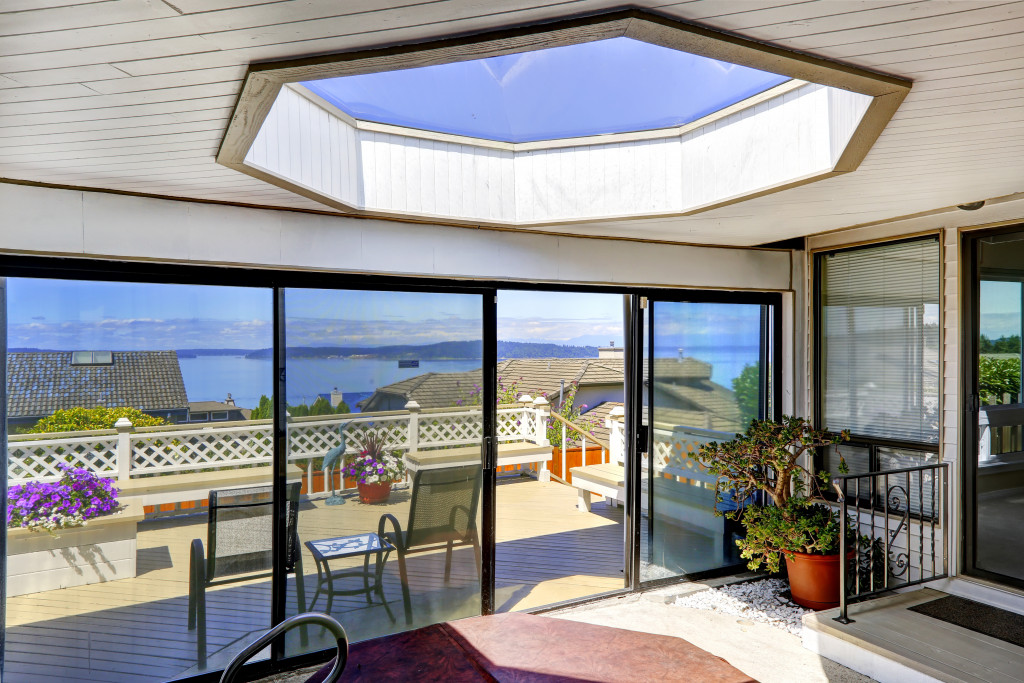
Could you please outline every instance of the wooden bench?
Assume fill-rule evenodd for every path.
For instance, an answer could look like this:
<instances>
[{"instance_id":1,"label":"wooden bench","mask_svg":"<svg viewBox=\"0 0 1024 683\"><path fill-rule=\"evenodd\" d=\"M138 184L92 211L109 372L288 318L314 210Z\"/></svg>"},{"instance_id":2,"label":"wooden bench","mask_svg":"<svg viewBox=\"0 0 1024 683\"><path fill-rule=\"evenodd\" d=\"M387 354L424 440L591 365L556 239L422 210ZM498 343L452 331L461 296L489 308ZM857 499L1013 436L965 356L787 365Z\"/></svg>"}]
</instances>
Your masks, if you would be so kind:
<instances>
[{"instance_id":1,"label":"wooden bench","mask_svg":"<svg viewBox=\"0 0 1024 683\"><path fill-rule=\"evenodd\" d=\"M478 464L482 461L481 445L468 446L422 451L411 451L404 456L406 468L411 472L415 471ZM536 463L538 467L538 478L542 481L548 481L547 463L551 457L551 447L527 442L519 443L501 443L498 447L497 467L518 466L522 469L526 465Z\"/></svg>"},{"instance_id":2,"label":"wooden bench","mask_svg":"<svg viewBox=\"0 0 1024 683\"><path fill-rule=\"evenodd\" d=\"M624 501L624 468L621 464L606 463L574 467L570 469L573 484L578 490L577 506L580 511L589 512L591 508L591 497L594 492L600 496L618 501Z\"/></svg>"}]
</instances>

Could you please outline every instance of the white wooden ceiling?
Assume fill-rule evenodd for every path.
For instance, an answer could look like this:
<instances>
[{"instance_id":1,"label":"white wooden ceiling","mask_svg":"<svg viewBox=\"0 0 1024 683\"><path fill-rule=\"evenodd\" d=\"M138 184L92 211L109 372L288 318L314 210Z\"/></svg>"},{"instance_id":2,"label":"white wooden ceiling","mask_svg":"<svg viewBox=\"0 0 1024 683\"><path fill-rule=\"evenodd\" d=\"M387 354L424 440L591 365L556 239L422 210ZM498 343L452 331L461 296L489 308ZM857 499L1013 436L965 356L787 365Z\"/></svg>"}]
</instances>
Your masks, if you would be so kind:
<instances>
[{"instance_id":1,"label":"white wooden ceiling","mask_svg":"<svg viewBox=\"0 0 1024 683\"><path fill-rule=\"evenodd\" d=\"M622 7L616 0L541 1L537 0L3 0L0 4L0 178L278 207L330 210L324 206L216 164L214 159L249 63L439 38ZM1024 192L1024 3L983 0L819 0L786 3L779 0L697 0L676 3L638 2L634 5L772 43L914 80L911 93L857 172L689 217L557 226L557 232L625 236L696 243L749 245L820 232Z\"/></svg>"}]
</instances>

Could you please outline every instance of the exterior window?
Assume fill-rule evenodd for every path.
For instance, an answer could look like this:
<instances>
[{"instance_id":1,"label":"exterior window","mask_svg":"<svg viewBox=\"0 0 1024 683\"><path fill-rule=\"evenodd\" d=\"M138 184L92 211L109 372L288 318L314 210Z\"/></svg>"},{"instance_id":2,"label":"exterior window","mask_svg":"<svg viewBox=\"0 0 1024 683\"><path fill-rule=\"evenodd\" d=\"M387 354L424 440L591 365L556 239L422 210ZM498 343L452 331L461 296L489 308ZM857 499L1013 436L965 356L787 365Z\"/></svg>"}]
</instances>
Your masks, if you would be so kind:
<instances>
[{"instance_id":1,"label":"exterior window","mask_svg":"<svg viewBox=\"0 0 1024 683\"><path fill-rule=\"evenodd\" d=\"M939 334L940 246L935 238L927 238L827 253L818 255L818 376L819 424L830 430L850 429L856 441L884 441L910 445L934 446L939 440ZM882 463L870 462L872 468Z\"/></svg>"},{"instance_id":2,"label":"exterior window","mask_svg":"<svg viewBox=\"0 0 1024 683\"><path fill-rule=\"evenodd\" d=\"M220 412L211 412L211 421L226 421L228 418L228 414L225 410Z\"/></svg>"},{"instance_id":3,"label":"exterior window","mask_svg":"<svg viewBox=\"0 0 1024 683\"><path fill-rule=\"evenodd\" d=\"M74 351L72 354L72 365L111 365L113 362L113 353L110 351Z\"/></svg>"}]
</instances>

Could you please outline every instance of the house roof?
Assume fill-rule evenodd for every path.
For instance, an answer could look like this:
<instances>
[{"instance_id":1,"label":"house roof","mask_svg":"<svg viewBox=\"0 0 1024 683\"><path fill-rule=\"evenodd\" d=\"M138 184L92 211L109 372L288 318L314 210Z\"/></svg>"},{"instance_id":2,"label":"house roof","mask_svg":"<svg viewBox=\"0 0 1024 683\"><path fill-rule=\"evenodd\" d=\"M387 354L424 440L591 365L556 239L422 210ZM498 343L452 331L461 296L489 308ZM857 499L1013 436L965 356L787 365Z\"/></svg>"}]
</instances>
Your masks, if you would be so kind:
<instances>
[{"instance_id":1,"label":"house roof","mask_svg":"<svg viewBox=\"0 0 1024 683\"><path fill-rule=\"evenodd\" d=\"M601 11L608 3L584 0L571 6L552 0L509 2L496 14L489 3L454 0L397 10L389 3L367 3L357 8L296 1L252 4L182 0L173 3L143 2L119 3L116 13L99 12L94 4L19 3L19 11L5 14L0 63L0 178L274 207L334 212L325 205L217 164L215 154L238 100L248 64L420 42L469 32L502 29ZM559 226L562 233L597 234L693 243L743 245L756 244L935 211L961 216L955 205L998 197L1022 205L1020 178L1024 176L1024 143L1013 97L1024 90L1024 70L1017 68L1018 25L1024 20L1024 3L827 3L793 2L691 2L660 7L659 14L915 82L912 90L856 172L693 215ZM977 223L991 222L994 202L969 217Z\"/></svg>"},{"instance_id":2,"label":"house roof","mask_svg":"<svg viewBox=\"0 0 1024 683\"><path fill-rule=\"evenodd\" d=\"M191 413L200 412L240 412L244 419L249 419L252 409L241 408L235 405L217 401L198 401L196 402L189 402L189 409Z\"/></svg>"},{"instance_id":3,"label":"house roof","mask_svg":"<svg viewBox=\"0 0 1024 683\"><path fill-rule=\"evenodd\" d=\"M378 409L373 405L385 397L392 396L404 402L415 400L424 409L452 407L460 400L470 403L478 393L476 389L482 381L482 375L480 370L455 373L442 373L430 372L378 388L372 396L357 403L361 410L370 411Z\"/></svg>"},{"instance_id":4,"label":"house roof","mask_svg":"<svg viewBox=\"0 0 1024 683\"><path fill-rule=\"evenodd\" d=\"M528 394L535 398L541 394L549 400L556 398L564 379L567 390L574 381L580 386L611 385L622 385L624 381L624 368L622 359L565 359L561 358L539 359L510 359L499 362L498 367L499 384L509 387L514 382L517 388L517 395Z\"/></svg>"},{"instance_id":5,"label":"house roof","mask_svg":"<svg viewBox=\"0 0 1024 683\"><path fill-rule=\"evenodd\" d=\"M558 394L562 379L568 386L575 381L582 386L621 385L624 381L622 360L614 359L575 359L552 358L548 359L506 359L498 363L499 388L516 384L516 395L528 394L534 398L542 395L550 400ZM358 403L362 410L374 410L373 405L385 396L393 396L405 401L414 399L423 408L451 407L459 400L473 400L481 380L480 370L459 373L427 373L378 388L373 396Z\"/></svg>"},{"instance_id":6,"label":"house roof","mask_svg":"<svg viewBox=\"0 0 1024 683\"><path fill-rule=\"evenodd\" d=\"M605 421L615 407L621 407L625 404L621 402L606 401L598 404L581 415L581 418L585 418L587 422L593 425L589 430L592 434L608 444L610 435L610 429L605 425Z\"/></svg>"},{"instance_id":7,"label":"house roof","mask_svg":"<svg viewBox=\"0 0 1024 683\"><path fill-rule=\"evenodd\" d=\"M72 365L72 351L49 351L44 352L14 352L7 355L8 413L9 418L48 416L57 410L78 407L132 407L144 410L186 410L189 405L176 351L115 351L110 365Z\"/></svg>"}]
</instances>

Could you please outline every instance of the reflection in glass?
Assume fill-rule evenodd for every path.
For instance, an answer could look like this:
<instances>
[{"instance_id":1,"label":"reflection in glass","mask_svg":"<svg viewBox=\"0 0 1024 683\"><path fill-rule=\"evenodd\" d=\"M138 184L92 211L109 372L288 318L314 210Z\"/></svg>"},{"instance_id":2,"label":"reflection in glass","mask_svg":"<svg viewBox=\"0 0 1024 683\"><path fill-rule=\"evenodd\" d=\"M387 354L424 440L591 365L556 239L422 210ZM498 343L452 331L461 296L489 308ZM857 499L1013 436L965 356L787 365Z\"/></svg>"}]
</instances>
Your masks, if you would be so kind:
<instances>
[{"instance_id":1,"label":"reflection in glass","mask_svg":"<svg viewBox=\"0 0 1024 683\"><path fill-rule=\"evenodd\" d=\"M356 641L480 613L480 499L482 492L482 307L478 295L290 289L285 292L286 369L289 477L295 479L299 510L297 534L301 549L300 586L307 598L306 609L329 612L344 624L350 639ZM287 655L323 649L331 645L331 636L314 628L304 634L301 629L288 635ZM286 612L293 615L299 607L289 599Z\"/></svg>"},{"instance_id":2,"label":"reflection in glass","mask_svg":"<svg viewBox=\"0 0 1024 683\"><path fill-rule=\"evenodd\" d=\"M251 635L270 626L271 486L272 431L268 420L250 419L262 393L270 393L272 378L269 356L260 355L271 346L272 296L267 289L9 278L7 282L8 452L9 508L5 680L164 681L222 667Z\"/></svg>"},{"instance_id":3,"label":"reflection in glass","mask_svg":"<svg viewBox=\"0 0 1024 683\"><path fill-rule=\"evenodd\" d=\"M498 462L496 496L496 541L495 608L498 612L529 609L624 588L624 428L624 369L623 298L619 295L599 293L504 291L498 293ZM582 495L584 512L576 511Z\"/></svg>"},{"instance_id":4,"label":"reflection in glass","mask_svg":"<svg viewBox=\"0 0 1024 683\"><path fill-rule=\"evenodd\" d=\"M728 440L762 414L763 404L762 331L764 307L755 305L674 302L653 302L653 353L650 390L653 397L650 408L653 429L650 462L645 464L645 509L650 538L642 558L641 579L648 580L711 570L740 562L735 540L742 531L738 523L715 515L715 482L691 457L704 442ZM726 510L728 502L717 505Z\"/></svg>"},{"instance_id":5,"label":"reflection in glass","mask_svg":"<svg viewBox=\"0 0 1024 683\"><path fill-rule=\"evenodd\" d=\"M1024 233L1014 232L978 240L978 270L979 284L977 344L978 352L977 380L980 408L977 412L979 438L976 463L975 492L976 507L975 566L980 569L1024 581L1024 567L1019 558L1019 549L1024 543L1024 529L1019 522L1024 511L1024 436L1024 397L1021 389L1022 331L1024 324L1022 301L1024 294Z\"/></svg>"}]
</instances>

